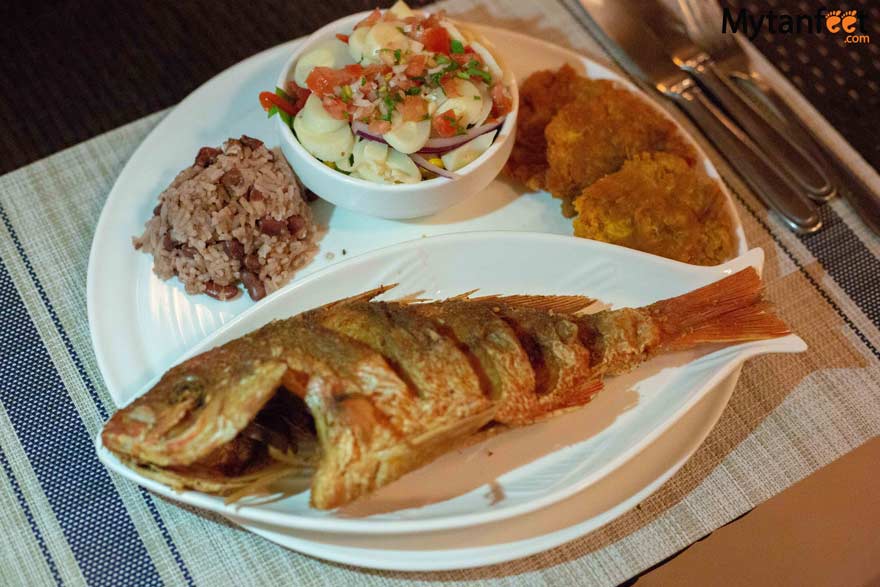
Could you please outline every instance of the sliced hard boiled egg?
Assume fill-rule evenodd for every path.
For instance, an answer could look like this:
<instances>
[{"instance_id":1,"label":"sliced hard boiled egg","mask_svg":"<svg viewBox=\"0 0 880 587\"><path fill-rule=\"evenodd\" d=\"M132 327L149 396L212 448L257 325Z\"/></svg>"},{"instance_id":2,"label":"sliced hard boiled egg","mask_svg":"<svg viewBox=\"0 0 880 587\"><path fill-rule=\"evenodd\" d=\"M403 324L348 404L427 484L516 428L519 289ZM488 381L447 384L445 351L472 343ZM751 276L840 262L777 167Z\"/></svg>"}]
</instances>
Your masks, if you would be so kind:
<instances>
[{"instance_id":1,"label":"sliced hard boiled egg","mask_svg":"<svg viewBox=\"0 0 880 587\"><path fill-rule=\"evenodd\" d=\"M493 131L482 135L457 148L442 155L441 158L445 168L450 171L456 171L467 165L475 160L490 147L498 131Z\"/></svg>"},{"instance_id":2,"label":"sliced hard boiled egg","mask_svg":"<svg viewBox=\"0 0 880 587\"><path fill-rule=\"evenodd\" d=\"M393 148L403 153L412 153L421 149L429 139L431 131L431 120L409 121L403 121L400 113L395 113L392 119L392 129L384 134L383 139Z\"/></svg>"},{"instance_id":3,"label":"sliced hard boiled egg","mask_svg":"<svg viewBox=\"0 0 880 587\"><path fill-rule=\"evenodd\" d=\"M461 41L459 42L465 43L465 38L459 30L452 22L447 19L441 19L439 23L442 28L446 29L451 39Z\"/></svg>"},{"instance_id":4,"label":"sliced hard boiled egg","mask_svg":"<svg viewBox=\"0 0 880 587\"><path fill-rule=\"evenodd\" d=\"M398 29L397 25L391 22L381 21L371 27L365 37L364 50L364 58L377 61L381 59L381 50L393 51L397 49L404 50L408 48L409 40L407 36Z\"/></svg>"},{"instance_id":5,"label":"sliced hard boiled egg","mask_svg":"<svg viewBox=\"0 0 880 587\"><path fill-rule=\"evenodd\" d=\"M354 30L349 37L348 46L349 55L356 63L369 64L378 61L374 59L367 59L365 54L366 50L366 38L370 28L365 26Z\"/></svg>"},{"instance_id":6,"label":"sliced hard boiled egg","mask_svg":"<svg viewBox=\"0 0 880 587\"><path fill-rule=\"evenodd\" d=\"M402 0L398 0L389 10L389 12L400 19L404 19L410 17L415 16L415 14L409 6Z\"/></svg>"},{"instance_id":7,"label":"sliced hard boiled egg","mask_svg":"<svg viewBox=\"0 0 880 587\"><path fill-rule=\"evenodd\" d=\"M294 130L299 141L306 150L319 159L326 162L334 162L338 160L347 158L351 153L354 142L354 136L349 125L345 125L333 131L322 133L311 130L305 123L302 110L294 118Z\"/></svg>"},{"instance_id":8,"label":"sliced hard boiled egg","mask_svg":"<svg viewBox=\"0 0 880 587\"><path fill-rule=\"evenodd\" d=\"M347 45L336 38L319 43L315 48L299 58L294 70L294 80L298 86L305 88L308 76L315 67L328 67L336 69L341 68L353 62Z\"/></svg>"},{"instance_id":9,"label":"sliced hard boiled egg","mask_svg":"<svg viewBox=\"0 0 880 587\"><path fill-rule=\"evenodd\" d=\"M485 46L478 42L475 41L470 43L471 49L480 57L487 67L494 81L501 81L503 78L503 73L501 68L492 54Z\"/></svg>"},{"instance_id":10,"label":"sliced hard boiled egg","mask_svg":"<svg viewBox=\"0 0 880 587\"><path fill-rule=\"evenodd\" d=\"M458 78L454 78L457 95L446 100L438 110L445 111L452 109L461 120L464 125L470 125L475 124L479 121L484 105L485 100L483 100L480 90L474 84L469 81Z\"/></svg>"},{"instance_id":11,"label":"sliced hard boiled egg","mask_svg":"<svg viewBox=\"0 0 880 587\"><path fill-rule=\"evenodd\" d=\"M334 118L330 115L324 107L320 98L316 94L311 93L298 116L302 115L302 124L309 130L315 133L325 133L334 131L344 126L348 126L347 121Z\"/></svg>"},{"instance_id":12,"label":"sliced hard boiled egg","mask_svg":"<svg viewBox=\"0 0 880 587\"><path fill-rule=\"evenodd\" d=\"M428 101L428 114L433 117L439 108L446 100L445 93L441 87L437 87L424 96Z\"/></svg>"},{"instance_id":13,"label":"sliced hard boiled egg","mask_svg":"<svg viewBox=\"0 0 880 587\"><path fill-rule=\"evenodd\" d=\"M403 153L394 149L390 149L387 159L387 165L390 170L390 177L394 182L407 183L416 183L421 181L421 172L417 166L410 157Z\"/></svg>"}]
</instances>

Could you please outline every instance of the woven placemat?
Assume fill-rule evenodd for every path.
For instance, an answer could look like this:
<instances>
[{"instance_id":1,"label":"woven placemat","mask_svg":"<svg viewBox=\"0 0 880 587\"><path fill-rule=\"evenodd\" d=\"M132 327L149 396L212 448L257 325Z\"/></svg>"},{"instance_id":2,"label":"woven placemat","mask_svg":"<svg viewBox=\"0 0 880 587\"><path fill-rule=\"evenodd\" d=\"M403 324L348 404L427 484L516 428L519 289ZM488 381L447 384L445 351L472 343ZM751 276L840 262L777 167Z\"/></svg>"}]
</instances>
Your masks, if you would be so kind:
<instances>
[{"instance_id":1,"label":"woven placemat","mask_svg":"<svg viewBox=\"0 0 880 587\"><path fill-rule=\"evenodd\" d=\"M763 357L748 362L735 392L716 429L686 466L649 499L608 526L549 552L510 563L466 571L412 574L372 571L325 563L284 549L244 531L215 516L176 506L108 473L96 459L90 442L114 407L102 383L91 347L85 307L85 278L92 233L107 194L128 157L163 114L152 115L0 178L0 355L0 534L16 538L0 547L0 584L68 583L73 584L194 584L401 585L451 583L465 585L612 585L625 580L707 534L880 432L880 290L877 283L880 244L839 201L824 209L828 228L819 241L798 238L779 225L716 157L716 163L733 189L749 243L765 249L767 292L787 321L811 346L807 354ZM454 1L445 5L462 18L518 30L604 59L580 24L574 4Z\"/></svg>"}]
</instances>

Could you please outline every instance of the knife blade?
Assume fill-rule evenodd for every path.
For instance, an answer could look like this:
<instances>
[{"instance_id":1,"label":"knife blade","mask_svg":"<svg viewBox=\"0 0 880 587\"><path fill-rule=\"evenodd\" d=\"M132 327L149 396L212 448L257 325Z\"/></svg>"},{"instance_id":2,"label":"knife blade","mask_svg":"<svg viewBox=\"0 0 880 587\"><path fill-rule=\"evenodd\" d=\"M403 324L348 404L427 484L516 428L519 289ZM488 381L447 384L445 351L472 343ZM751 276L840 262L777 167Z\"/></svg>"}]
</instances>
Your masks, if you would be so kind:
<instances>
[{"instance_id":1,"label":"knife blade","mask_svg":"<svg viewBox=\"0 0 880 587\"><path fill-rule=\"evenodd\" d=\"M624 70L643 83L654 88L681 108L707 136L743 179L771 210L778 214L789 228L801 234L811 233L820 229L822 224L816 207L787 176L783 175L769 163L754 143L707 98L689 75L674 63L655 34L622 8L618 2L598 0L580 0L585 11L584 23L597 41Z\"/></svg>"},{"instance_id":2,"label":"knife blade","mask_svg":"<svg viewBox=\"0 0 880 587\"><path fill-rule=\"evenodd\" d=\"M686 27L676 14L659 0L617 0L618 9L623 8L648 26L677 66L691 75L711 97L715 99L730 116L775 164L811 198L818 201L826 201L835 195L835 187L829 179L827 162L818 160L808 150L797 144L793 137L779 131L777 127L770 125L752 109L742 96L732 90L714 72L710 55L695 43L687 33Z\"/></svg>"}]
</instances>

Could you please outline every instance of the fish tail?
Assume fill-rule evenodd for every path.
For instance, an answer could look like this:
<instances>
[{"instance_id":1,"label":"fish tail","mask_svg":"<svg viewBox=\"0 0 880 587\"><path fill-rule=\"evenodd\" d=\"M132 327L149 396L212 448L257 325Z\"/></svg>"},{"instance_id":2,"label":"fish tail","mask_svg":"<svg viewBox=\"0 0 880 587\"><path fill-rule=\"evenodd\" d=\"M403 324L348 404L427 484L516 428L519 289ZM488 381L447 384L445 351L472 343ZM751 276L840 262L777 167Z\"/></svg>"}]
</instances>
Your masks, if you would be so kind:
<instances>
[{"instance_id":1,"label":"fish tail","mask_svg":"<svg viewBox=\"0 0 880 587\"><path fill-rule=\"evenodd\" d=\"M763 284L755 269L750 267L719 281L677 297L659 301L645 308L659 330L659 348L663 350L673 350L689 348L701 343L718 343L741 342L779 337L789 334L790 330L784 322L772 312L770 304L762 299Z\"/></svg>"}]
</instances>

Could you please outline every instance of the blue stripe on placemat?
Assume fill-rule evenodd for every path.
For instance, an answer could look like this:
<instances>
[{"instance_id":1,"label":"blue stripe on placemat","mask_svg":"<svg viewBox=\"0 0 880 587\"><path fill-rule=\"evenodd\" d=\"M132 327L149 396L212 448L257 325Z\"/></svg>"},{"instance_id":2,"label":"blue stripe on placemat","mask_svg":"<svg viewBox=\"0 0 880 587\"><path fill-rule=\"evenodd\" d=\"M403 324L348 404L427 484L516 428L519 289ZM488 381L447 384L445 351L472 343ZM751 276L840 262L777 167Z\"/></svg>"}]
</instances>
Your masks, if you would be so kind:
<instances>
[{"instance_id":1,"label":"blue stripe on placemat","mask_svg":"<svg viewBox=\"0 0 880 587\"><path fill-rule=\"evenodd\" d=\"M74 406L33 324L4 264L0 262L0 332L0 382L0 397L15 431L75 558L87 582L94 585L161 585L161 579L105 469L97 459L91 439Z\"/></svg>"},{"instance_id":2,"label":"blue stripe on placemat","mask_svg":"<svg viewBox=\"0 0 880 587\"><path fill-rule=\"evenodd\" d=\"M102 419L106 420L108 416L107 411L102 402L93 383L86 373L82 363L59 319L47 295L30 262L5 210L0 205L0 216L12 239L22 261L39 295L79 374ZM195 585L192 577L164 522L159 514L152 497L145 491L141 489L141 494L152 516L158 527L169 550L189 586ZM5 268L0 260L0 268L5 272Z\"/></svg>"},{"instance_id":3,"label":"blue stripe on placemat","mask_svg":"<svg viewBox=\"0 0 880 587\"><path fill-rule=\"evenodd\" d=\"M13 491L16 497L47 564L53 577L58 585L63 584L56 564L49 552L42 534L36 524L28 503L26 500L4 452L0 448L0 463L9 481Z\"/></svg>"},{"instance_id":4,"label":"blue stripe on placemat","mask_svg":"<svg viewBox=\"0 0 880 587\"><path fill-rule=\"evenodd\" d=\"M826 205L819 208L823 224L823 229L814 234L799 237L806 248L817 258L828 273L865 314L874 325L880 328L880 262L852 230L830 206Z\"/></svg>"}]
</instances>

